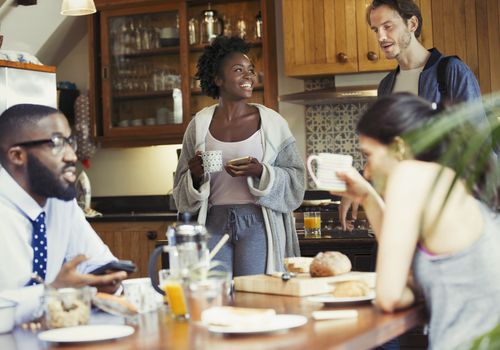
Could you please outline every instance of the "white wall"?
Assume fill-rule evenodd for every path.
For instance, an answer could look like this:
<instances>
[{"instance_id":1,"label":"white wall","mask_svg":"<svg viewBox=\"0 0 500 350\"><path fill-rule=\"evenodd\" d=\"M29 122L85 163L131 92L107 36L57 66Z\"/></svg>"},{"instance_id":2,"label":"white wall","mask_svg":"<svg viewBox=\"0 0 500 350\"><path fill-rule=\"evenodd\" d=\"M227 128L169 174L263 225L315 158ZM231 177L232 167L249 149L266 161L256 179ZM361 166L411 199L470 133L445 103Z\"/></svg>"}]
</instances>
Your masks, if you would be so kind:
<instances>
[{"instance_id":1,"label":"white wall","mask_svg":"<svg viewBox=\"0 0 500 350\"><path fill-rule=\"evenodd\" d=\"M80 91L87 91L89 88L89 64L88 41L88 37L86 34L75 46L68 56L57 66L56 76L58 81L69 81L75 83Z\"/></svg>"},{"instance_id":2,"label":"white wall","mask_svg":"<svg viewBox=\"0 0 500 350\"><path fill-rule=\"evenodd\" d=\"M112 196L135 195L158 195L167 194L173 188L173 173L177 165L177 159L176 150L181 145L166 145L159 146L119 149L99 149L95 155L91 158L91 167L85 170L91 182L92 190L92 196Z\"/></svg>"},{"instance_id":3,"label":"white wall","mask_svg":"<svg viewBox=\"0 0 500 350\"><path fill-rule=\"evenodd\" d=\"M8 0L2 5L0 15L0 28L1 32L4 36L2 50L14 50L26 52L35 55L44 44L50 36L67 17L60 14L61 4L62 0L41 0L34 6L13 6L14 1Z\"/></svg>"}]
</instances>

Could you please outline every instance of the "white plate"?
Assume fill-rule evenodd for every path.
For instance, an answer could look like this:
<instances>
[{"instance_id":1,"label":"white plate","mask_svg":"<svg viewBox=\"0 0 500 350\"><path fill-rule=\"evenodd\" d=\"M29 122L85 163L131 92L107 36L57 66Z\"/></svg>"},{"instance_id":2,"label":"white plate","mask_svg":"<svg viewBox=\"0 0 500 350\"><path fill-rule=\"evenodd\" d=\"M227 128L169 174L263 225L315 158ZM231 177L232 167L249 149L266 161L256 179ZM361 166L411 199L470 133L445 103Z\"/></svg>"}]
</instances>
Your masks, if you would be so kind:
<instances>
[{"instance_id":1,"label":"white plate","mask_svg":"<svg viewBox=\"0 0 500 350\"><path fill-rule=\"evenodd\" d=\"M248 324L242 325L235 324L230 326L208 326L208 330L213 333L236 334L261 333L267 332L271 332L293 328L301 326L307 323L307 319L305 316L289 314L279 314L274 317L268 321L262 324L258 324L254 326L249 326Z\"/></svg>"},{"instance_id":2,"label":"white plate","mask_svg":"<svg viewBox=\"0 0 500 350\"><path fill-rule=\"evenodd\" d=\"M311 296L306 299L311 302L318 302L327 304L342 303L349 303L369 301L374 299L375 297L375 291L372 290L368 295L360 297L346 297L344 298L336 297L331 294L330 294Z\"/></svg>"},{"instance_id":3,"label":"white plate","mask_svg":"<svg viewBox=\"0 0 500 350\"><path fill-rule=\"evenodd\" d=\"M328 205L332 203L333 202L329 199L322 199L318 200L303 200L303 201L301 205L304 206L313 206Z\"/></svg>"},{"instance_id":4,"label":"white plate","mask_svg":"<svg viewBox=\"0 0 500 350\"><path fill-rule=\"evenodd\" d=\"M126 325L86 325L84 326L79 326L54 329L42 332L38 334L38 338L43 341L64 343L71 342L89 342L116 339L128 336L134 333L134 328Z\"/></svg>"}]
</instances>

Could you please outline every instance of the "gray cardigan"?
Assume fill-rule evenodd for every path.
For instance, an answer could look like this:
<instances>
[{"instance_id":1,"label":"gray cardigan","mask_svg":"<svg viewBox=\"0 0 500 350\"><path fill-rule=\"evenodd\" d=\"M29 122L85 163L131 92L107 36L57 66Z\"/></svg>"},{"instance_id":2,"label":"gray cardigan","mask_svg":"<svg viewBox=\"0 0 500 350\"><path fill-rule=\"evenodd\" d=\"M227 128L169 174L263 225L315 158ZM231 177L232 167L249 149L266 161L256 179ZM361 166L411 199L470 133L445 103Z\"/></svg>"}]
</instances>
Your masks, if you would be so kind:
<instances>
[{"instance_id":1,"label":"gray cardigan","mask_svg":"<svg viewBox=\"0 0 500 350\"><path fill-rule=\"evenodd\" d=\"M283 261L284 257L300 256L300 251L292 211L300 205L303 199L305 188L305 173L304 164L298 152L294 138L289 129L286 121L275 111L259 104L252 104L260 110L263 151L263 172L260 179L248 177L247 182L250 192L256 199L256 204L261 206L265 223L268 248L266 273L284 270ZM188 162L195 154L197 150L205 151L205 139L216 105L212 105L198 112L189 125L184 136L182 150L176 172L173 194L178 210L184 212L198 213L198 223L205 224L210 193L210 175L206 174L198 190L194 188L191 174L188 167Z\"/></svg>"}]
</instances>

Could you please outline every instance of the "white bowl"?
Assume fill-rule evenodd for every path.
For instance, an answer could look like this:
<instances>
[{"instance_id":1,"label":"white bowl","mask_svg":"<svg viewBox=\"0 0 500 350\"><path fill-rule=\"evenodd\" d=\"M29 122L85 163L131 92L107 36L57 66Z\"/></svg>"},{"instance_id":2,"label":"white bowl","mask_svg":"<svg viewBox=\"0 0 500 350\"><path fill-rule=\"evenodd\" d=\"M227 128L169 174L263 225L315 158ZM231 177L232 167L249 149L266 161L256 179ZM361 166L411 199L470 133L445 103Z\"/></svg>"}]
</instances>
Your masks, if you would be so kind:
<instances>
[{"instance_id":1,"label":"white bowl","mask_svg":"<svg viewBox=\"0 0 500 350\"><path fill-rule=\"evenodd\" d=\"M130 121L130 125L133 126L142 126L143 124L143 119L133 119Z\"/></svg>"},{"instance_id":2,"label":"white bowl","mask_svg":"<svg viewBox=\"0 0 500 350\"><path fill-rule=\"evenodd\" d=\"M0 298L0 334L9 332L13 330L15 323L15 311L17 304L16 302L5 299Z\"/></svg>"}]
</instances>

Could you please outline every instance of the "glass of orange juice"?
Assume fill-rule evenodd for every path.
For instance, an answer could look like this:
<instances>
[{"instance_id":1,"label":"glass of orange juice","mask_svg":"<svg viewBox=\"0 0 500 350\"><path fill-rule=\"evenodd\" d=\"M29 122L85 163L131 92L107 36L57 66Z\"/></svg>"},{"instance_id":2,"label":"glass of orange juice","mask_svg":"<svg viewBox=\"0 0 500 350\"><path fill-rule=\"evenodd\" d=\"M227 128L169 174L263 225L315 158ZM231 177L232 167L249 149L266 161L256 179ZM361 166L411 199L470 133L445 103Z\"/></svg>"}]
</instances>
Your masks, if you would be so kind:
<instances>
[{"instance_id":1,"label":"glass of orange juice","mask_svg":"<svg viewBox=\"0 0 500 350\"><path fill-rule=\"evenodd\" d=\"M171 270L164 269L159 271L159 277L160 287L165 293L164 300L169 306L169 312L171 316L175 319L185 319L189 318L189 314L185 292L184 283L181 278L178 274L174 274Z\"/></svg>"},{"instance_id":2,"label":"glass of orange juice","mask_svg":"<svg viewBox=\"0 0 500 350\"><path fill-rule=\"evenodd\" d=\"M321 236L321 213L319 212L304 212L304 228L305 238L320 238Z\"/></svg>"}]
</instances>

